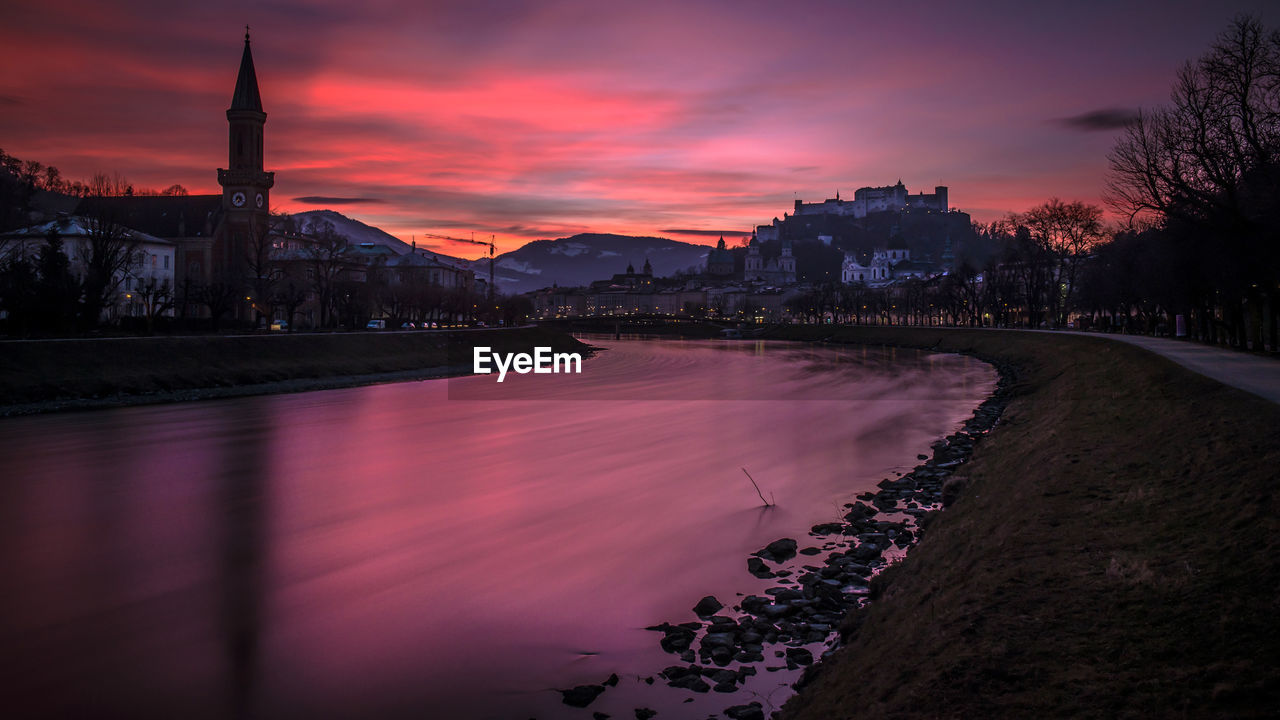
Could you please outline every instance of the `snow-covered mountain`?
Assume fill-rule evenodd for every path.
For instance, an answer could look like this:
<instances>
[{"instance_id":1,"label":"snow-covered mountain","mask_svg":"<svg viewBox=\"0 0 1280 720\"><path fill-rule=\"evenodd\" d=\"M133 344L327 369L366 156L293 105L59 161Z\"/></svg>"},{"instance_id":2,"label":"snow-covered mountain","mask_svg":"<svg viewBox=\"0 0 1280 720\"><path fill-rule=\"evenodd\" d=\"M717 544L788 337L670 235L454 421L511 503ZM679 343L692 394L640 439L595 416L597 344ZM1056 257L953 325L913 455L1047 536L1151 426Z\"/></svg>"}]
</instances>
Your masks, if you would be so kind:
<instances>
[{"instance_id":1,"label":"snow-covered mountain","mask_svg":"<svg viewBox=\"0 0 1280 720\"><path fill-rule=\"evenodd\" d=\"M410 252L412 246L378 228L346 216L335 211L325 209L292 214L299 231L308 232L321 223L326 221L333 224L335 231L353 244L357 244L369 242L386 245L398 253L403 254ZM471 261L438 253L432 250L432 254L444 262L466 268Z\"/></svg>"},{"instance_id":2,"label":"snow-covered mountain","mask_svg":"<svg viewBox=\"0 0 1280 720\"><path fill-rule=\"evenodd\" d=\"M563 287L580 286L624 272L629 263L639 272L647 259L651 263L655 276L666 276L685 269L704 266L709 247L660 238L589 233L553 240L535 240L516 250L498 255L495 260L495 279L498 290L507 294L525 292L557 284ZM488 259L469 261L478 277L488 277Z\"/></svg>"},{"instance_id":3,"label":"snow-covered mountain","mask_svg":"<svg viewBox=\"0 0 1280 720\"><path fill-rule=\"evenodd\" d=\"M588 233L554 240L535 240L516 250L498 255L494 266L497 291L506 294L522 293L557 284L564 287L580 286L624 272L629 263L639 272L648 259L656 276L665 276L694 267L704 267L709 247L661 238ZM299 230L305 232L324 221L332 223L336 231L355 244L369 242L384 244L402 254L410 251L410 245L380 229L331 210L313 210L292 215ZM489 258L469 260L432 252L442 261L473 270L478 278L488 279Z\"/></svg>"}]
</instances>

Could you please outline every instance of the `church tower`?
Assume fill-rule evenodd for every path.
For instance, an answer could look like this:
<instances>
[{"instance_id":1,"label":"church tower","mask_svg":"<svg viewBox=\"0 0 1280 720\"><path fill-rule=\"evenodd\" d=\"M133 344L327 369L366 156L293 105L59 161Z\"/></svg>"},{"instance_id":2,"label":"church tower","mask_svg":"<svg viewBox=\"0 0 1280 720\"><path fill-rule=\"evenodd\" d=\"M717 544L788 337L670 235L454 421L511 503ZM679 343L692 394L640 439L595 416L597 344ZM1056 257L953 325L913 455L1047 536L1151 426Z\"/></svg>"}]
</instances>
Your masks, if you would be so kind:
<instances>
[{"instance_id":1,"label":"church tower","mask_svg":"<svg viewBox=\"0 0 1280 720\"><path fill-rule=\"evenodd\" d=\"M778 261L778 268L780 272L780 282L784 284L796 282L796 261L792 253L792 246L790 238L784 238L782 242L781 256Z\"/></svg>"},{"instance_id":2,"label":"church tower","mask_svg":"<svg viewBox=\"0 0 1280 720\"><path fill-rule=\"evenodd\" d=\"M745 280L751 280L758 279L764 268L764 263L760 253L760 245L756 235L753 231L748 247L748 253L745 262Z\"/></svg>"},{"instance_id":3,"label":"church tower","mask_svg":"<svg viewBox=\"0 0 1280 720\"><path fill-rule=\"evenodd\" d=\"M263 109L250 47L250 37L246 26L244 48L231 104L226 113L229 126L229 145L228 168L218 170L218 183L223 187L222 208L224 217L215 252L214 263L236 276L242 276L251 241L264 241L269 219L269 192L274 183L274 172L264 172L264 127L267 116Z\"/></svg>"}]
</instances>

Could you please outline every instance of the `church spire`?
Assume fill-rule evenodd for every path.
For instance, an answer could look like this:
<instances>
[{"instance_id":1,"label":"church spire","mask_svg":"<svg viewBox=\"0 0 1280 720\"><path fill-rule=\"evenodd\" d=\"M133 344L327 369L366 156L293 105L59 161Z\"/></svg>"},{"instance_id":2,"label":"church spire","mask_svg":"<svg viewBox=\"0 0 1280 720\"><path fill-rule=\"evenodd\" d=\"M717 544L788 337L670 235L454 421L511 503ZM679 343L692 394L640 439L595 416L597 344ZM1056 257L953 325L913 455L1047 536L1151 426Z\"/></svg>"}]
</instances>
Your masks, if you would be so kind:
<instances>
[{"instance_id":1,"label":"church spire","mask_svg":"<svg viewBox=\"0 0 1280 720\"><path fill-rule=\"evenodd\" d=\"M249 29L246 24L245 44L230 110L247 110L259 112L263 112L259 90L250 47Z\"/></svg>"}]
</instances>

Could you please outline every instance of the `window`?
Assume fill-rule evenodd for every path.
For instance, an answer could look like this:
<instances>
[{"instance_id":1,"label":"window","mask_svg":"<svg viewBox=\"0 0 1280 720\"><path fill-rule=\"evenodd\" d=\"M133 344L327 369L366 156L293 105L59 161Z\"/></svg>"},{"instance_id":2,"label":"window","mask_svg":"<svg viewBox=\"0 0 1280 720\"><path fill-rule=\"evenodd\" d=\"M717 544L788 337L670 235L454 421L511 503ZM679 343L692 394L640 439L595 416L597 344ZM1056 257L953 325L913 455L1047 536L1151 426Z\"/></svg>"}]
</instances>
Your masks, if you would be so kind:
<instances>
[{"instance_id":1,"label":"window","mask_svg":"<svg viewBox=\"0 0 1280 720\"><path fill-rule=\"evenodd\" d=\"M164 261L163 266L166 270L170 268L170 256L166 255L164 257Z\"/></svg>"}]
</instances>

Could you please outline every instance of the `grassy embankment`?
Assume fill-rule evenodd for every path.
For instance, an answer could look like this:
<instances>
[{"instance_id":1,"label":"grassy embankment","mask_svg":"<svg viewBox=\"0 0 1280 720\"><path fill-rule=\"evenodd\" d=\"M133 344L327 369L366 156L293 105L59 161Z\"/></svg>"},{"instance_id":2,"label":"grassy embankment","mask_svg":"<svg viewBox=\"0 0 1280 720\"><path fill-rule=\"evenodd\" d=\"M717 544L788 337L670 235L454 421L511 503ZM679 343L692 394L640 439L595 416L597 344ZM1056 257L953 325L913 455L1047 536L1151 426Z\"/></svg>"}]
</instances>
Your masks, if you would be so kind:
<instances>
[{"instance_id":1,"label":"grassy embankment","mask_svg":"<svg viewBox=\"0 0 1280 720\"><path fill-rule=\"evenodd\" d=\"M1015 374L1014 397L998 427L958 472L969 486L951 508L935 516L918 547L874 583L875 601L846 620L847 644L785 708L788 719L987 717L1274 717L1280 705L1280 406L1228 388L1134 347L1100 338L957 330L796 328L774 333L778 337L923 347L965 352L1009 363Z\"/></svg>"},{"instance_id":2,"label":"grassy embankment","mask_svg":"<svg viewBox=\"0 0 1280 720\"><path fill-rule=\"evenodd\" d=\"M530 352L534 346L549 346L561 351L584 351L587 346L562 333L540 329L524 329L452 332L409 332L166 337L8 342L0 344L0 411L31 412L152 400L187 399L205 395L196 391L223 390L216 395L260 393L312 389L456 373L461 360L469 361L471 346L486 345L500 352Z\"/></svg>"}]
</instances>

